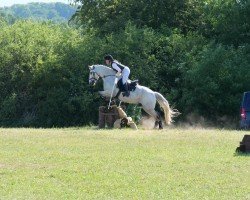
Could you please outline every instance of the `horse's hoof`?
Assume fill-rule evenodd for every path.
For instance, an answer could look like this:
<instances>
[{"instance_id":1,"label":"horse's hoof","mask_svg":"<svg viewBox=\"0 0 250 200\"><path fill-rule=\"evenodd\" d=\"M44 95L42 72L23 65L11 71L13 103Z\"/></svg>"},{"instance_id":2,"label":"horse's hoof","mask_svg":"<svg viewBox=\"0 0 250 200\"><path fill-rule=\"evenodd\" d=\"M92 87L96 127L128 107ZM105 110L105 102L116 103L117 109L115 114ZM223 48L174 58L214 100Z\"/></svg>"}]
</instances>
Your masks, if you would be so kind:
<instances>
[{"instance_id":1,"label":"horse's hoof","mask_svg":"<svg viewBox=\"0 0 250 200\"><path fill-rule=\"evenodd\" d=\"M159 129L163 129L163 126L161 121L159 121Z\"/></svg>"}]
</instances>

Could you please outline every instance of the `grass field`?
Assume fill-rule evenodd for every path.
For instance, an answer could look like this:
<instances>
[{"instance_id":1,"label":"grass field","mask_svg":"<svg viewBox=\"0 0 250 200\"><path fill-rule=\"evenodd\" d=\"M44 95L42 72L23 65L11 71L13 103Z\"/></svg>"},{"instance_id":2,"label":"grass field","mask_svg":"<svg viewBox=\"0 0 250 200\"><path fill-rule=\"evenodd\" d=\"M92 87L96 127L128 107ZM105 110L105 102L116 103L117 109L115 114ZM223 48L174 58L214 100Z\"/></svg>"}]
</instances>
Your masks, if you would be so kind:
<instances>
[{"instance_id":1,"label":"grass field","mask_svg":"<svg viewBox=\"0 0 250 200\"><path fill-rule=\"evenodd\" d=\"M245 134L250 132L203 129L169 129L161 131L153 130L141 130L137 131L125 130L97 130L89 128L73 128L69 129L0 129L0 199L124 199L192 199L196 200L209 199L229 200L234 199L250 200L250 155L235 154L235 150Z\"/></svg>"}]
</instances>

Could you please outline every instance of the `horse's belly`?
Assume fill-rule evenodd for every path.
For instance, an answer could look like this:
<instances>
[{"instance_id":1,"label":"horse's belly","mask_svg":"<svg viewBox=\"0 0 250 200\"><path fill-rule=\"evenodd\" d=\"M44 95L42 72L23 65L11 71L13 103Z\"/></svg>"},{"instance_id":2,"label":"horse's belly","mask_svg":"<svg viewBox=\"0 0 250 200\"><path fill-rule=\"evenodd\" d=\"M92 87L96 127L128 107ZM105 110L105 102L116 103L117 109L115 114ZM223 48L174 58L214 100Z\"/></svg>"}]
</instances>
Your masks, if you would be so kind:
<instances>
[{"instance_id":1,"label":"horse's belly","mask_svg":"<svg viewBox=\"0 0 250 200\"><path fill-rule=\"evenodd\" d=\"M139 103L139 100L137 98L129 97L131 96L127 97L123 97L121 93L121 97L119 99L123 102L131 104L135 104Z\"/></svg>"},{"instance_id":2,"label":"horse's belly","mask_svg":"<svg viewBox=\"0 0 250 200\"><path fill-rule=\"evenodd\" d=\"M141 90L137 88L133 91L131 91L129 96L127 97L123 97L123 96L122 92L119 99L124 102L127 103L134 104L138 104L140 102L141 94Z\"/></svg>"}]
</instances>

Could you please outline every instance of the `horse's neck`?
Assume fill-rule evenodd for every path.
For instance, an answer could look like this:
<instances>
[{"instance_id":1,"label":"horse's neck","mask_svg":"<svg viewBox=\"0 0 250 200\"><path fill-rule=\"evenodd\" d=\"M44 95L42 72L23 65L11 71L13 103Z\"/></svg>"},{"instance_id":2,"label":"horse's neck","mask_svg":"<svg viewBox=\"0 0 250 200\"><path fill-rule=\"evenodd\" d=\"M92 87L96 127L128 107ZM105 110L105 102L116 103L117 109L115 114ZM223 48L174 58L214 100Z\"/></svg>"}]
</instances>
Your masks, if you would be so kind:
<instances>
[{"instance_id":1,"label":"horse's neck","mask_svg":"<svg viewBox=\"0 0 250 200\"><path fill-rule=\"evenodd\" d=\"M115 71L108 67L103 65L100 65L96 66L96 73L100 76L102 77L104 90L111 90L114 83L115 75Z\"/></svg>"},{"instance_id":2,"label":"horse's neck","mask_svg":"<svg viewBox=\"0 0 250 200\"><path fill-rule=\"evenodd\" d=\"M98 70L96 70L98 74L102 76L113 75L115 74L114 70L112 70L112 69L105 66L104 65L100 65L97 69Z\"/></svg>"}]
</instances>

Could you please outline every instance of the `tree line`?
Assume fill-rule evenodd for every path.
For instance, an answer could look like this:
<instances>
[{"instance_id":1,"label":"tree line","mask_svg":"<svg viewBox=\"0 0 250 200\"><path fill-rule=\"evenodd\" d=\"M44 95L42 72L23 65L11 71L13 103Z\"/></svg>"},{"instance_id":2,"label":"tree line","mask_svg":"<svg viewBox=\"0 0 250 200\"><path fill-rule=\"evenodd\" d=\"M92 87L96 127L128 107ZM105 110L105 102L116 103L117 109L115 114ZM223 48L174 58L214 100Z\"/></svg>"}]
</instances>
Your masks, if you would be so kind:
<instances>
[{"instance_id":1,"label":"tree line","mask_svg":"<svg viewBox=\"0 0 250 200\"><path fill-rule=\"evenodd\" d=\"M34 126L38 127L67 126L77 126L97 123L98 107L103 102L95 91L102 88L101 81L94 90L88 86L88 65L104 63L103 56L109 53L131 68L131 79L139 78L141 84L160 92L182 113L180 120L185 120L190 113L194 113L210 121L221 122L226 119L237 123L242 92L249 90L250 70L249 20L250 14L250 3L246 0L201 1L191 0L180 0L170 1L162 0L148 1L142 0L138 1L130 0L119 1L112 0L106 1L74 0L80 6L67 25L61 25L48 22L23 21L18 20L10 26L5 16L0 17L0 126Z\"/></svg>"},{"instance_id":2,"label":"tree line","mask_svg":"<svg viewBox=\"0 0 250 200\"><path fill-rule=\"evenodd\" d=\"M12 18L21 19L30 19L43 21L46 20L50 20L54 22L60 23L64 23L68 21L76 11L76 6L70 6L70 5L58 2L59 3L38 3L18 4L14 4L13 6L0 8L0 13L2 13L2 15L12 16Z\"/></svg>"}]
</instances>

